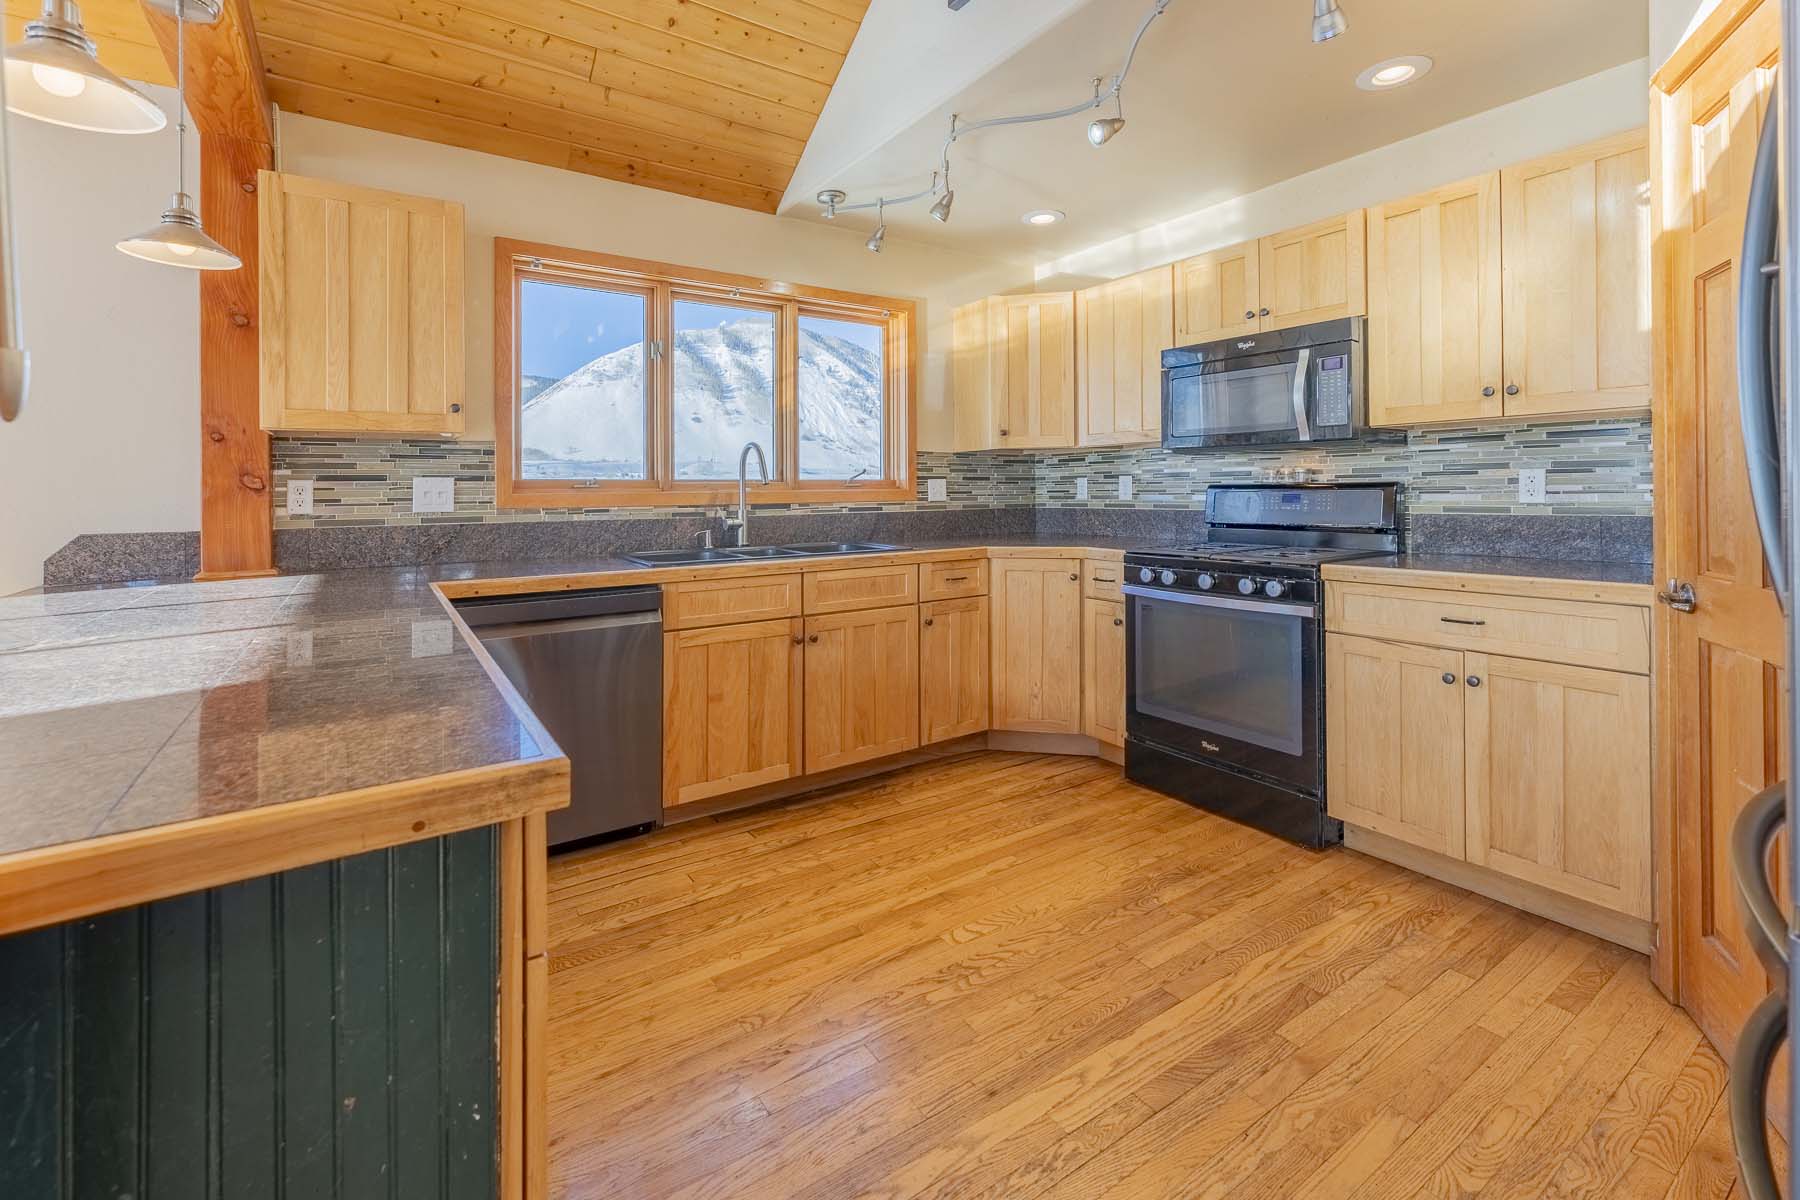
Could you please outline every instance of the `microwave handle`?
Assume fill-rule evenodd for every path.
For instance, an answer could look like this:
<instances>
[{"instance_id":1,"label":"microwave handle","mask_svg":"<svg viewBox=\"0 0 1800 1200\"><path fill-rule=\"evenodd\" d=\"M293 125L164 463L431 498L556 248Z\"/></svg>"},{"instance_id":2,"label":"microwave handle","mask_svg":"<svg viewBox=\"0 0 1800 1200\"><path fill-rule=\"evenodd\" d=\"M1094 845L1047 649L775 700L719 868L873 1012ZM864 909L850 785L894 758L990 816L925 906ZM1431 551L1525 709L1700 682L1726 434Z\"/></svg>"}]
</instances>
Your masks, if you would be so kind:
<instances>
[{"instance_id":1,"label":"microwave handle","mask_svg":"<svg viewBox=\"0 0 1800 1200\"><path fill-rule=\"evenodd\" d=\"M1310 348L1302 347L1298 352L1292 391L1292 402L1296 433L1299 441L1306 442L1313 440L1307 413L1307 389L1309 373Z\"/></svg>"}]
</instances>

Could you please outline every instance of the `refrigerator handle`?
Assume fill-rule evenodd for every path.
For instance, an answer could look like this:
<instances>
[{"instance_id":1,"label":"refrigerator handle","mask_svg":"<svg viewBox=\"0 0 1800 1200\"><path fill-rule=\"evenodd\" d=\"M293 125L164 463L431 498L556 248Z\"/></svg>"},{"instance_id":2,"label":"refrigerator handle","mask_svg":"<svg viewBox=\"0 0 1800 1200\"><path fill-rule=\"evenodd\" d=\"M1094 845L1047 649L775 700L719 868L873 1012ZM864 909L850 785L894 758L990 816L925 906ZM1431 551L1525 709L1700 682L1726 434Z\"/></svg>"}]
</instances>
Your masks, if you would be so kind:
<instances>
[{"instance_id":1,"label":"refrigerator handle","mask_svg":"<svg viewBox=\"0 0 1800 1200\"><path fill-rule=\"evenodd\" d=\"M1771 974L1785 980L1787 972L1787 924L1766 870L1771 843L1785 825L1786 784L1780 782L1763 790L1744 806L1732 824L1729 866L1754 950Z\"/></svg>"},{"instance_id":2,"label":"refrigerator handle","mask_svg":"<svg viewBox=\"0 0 1800 1200\"><path fill-rule=\"evenodd\" d=\"M1737 339L1737 376L1740 417L1753 508L1773 587L1784 612L1789 606L1789 582L1782 532L1781 452L1778 430L1777 360L1779 329L1776 299L1779 245L1779 114L1772 106L1762 125L1748 199L1739 271Z\"/></svg>"},{"instance_id":3,"label":"refrigerator handle","mask_svg":"<svg viewBox=\"0 0 1800 1200\"><path fill-rule=\"evenodd\" d=\"M1785 994L1776 991L1764 999L1752 1013L1741 1032L1731 1061L1728 1088L1732 1135L1736 1157L1747 1200L1782 1200L1772 1159L1767 1129L1766 1096L1770 1070L1787 1032L1787 1003Z\"/></svg>"}]
</instances>

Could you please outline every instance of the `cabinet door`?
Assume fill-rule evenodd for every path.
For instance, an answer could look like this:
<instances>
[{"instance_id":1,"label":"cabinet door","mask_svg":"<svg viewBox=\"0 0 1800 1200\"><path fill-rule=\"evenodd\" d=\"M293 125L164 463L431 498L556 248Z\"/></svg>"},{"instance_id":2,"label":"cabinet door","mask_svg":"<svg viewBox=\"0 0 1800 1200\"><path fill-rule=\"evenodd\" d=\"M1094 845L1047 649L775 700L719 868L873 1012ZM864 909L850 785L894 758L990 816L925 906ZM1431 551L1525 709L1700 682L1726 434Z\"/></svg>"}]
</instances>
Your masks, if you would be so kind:
<instances>
[{"instance_id":1,"label":"cabinet door","mask_svg":"<svg viewBox=\"0 0 1800 1200\"><path fill-rule=\"evenodd\" d=\"M1467 737L1468 859L1472 862L1635 917L1650 918L1650 728L1648 680L1645 676L1470 653L1465 656Z\"/></svg>"},{"instance_id":2,"label":"cabinet door","mask_svg":"<svg viewBox=\"0 0 1800 1200\"><path fill-rule=\"evenodd\" d=\"M928 744L985 731L989 726L989 603L986 595L928 603L920 606L919 683L921 743Z\"/></svg>"},{"instance_id":3,"label":"cabinet door","mask_svg":"<svg viewBox=\"0 0 1800 1200\"><path fill-rule=\"evenodd\" d=\"M808 774L903 752L919 745L918 632L916 605L894 607L806 618L805 673L805 761Z\"/></svg>"},{"instance_id":4,"label":"cabinet door","mask_svg":"<svg viewBox=\"0 0 1800 1200\"><path fill-rule=\"evenodd\" d=\"M1259 240L1260 279L1259 325L1264 332L1316 322L1360 315L1366 311L1365 210L1358 210Z\"/></svg>"},{"instance_id":5,"label":"cabinet door","mask_svg":"<svg viewBox=\"0 0 1800 1200\"><path fill-rule=\"evenodd\" d=\"M1467 420L1500 415L1502 305L1499 176L1496 172L1368 209L1368 287L1369 405L1371 425L1400 425Z\"/></svg>"},{"instance_id":6,"label":"cabinet door","mask_svg":"<svg viewBox=\"0 0 1800 1200\"><path fill-rule=\"evenodd\" d=\"M1004 331L1004 306L998 298L986 298L955 308L953 315L952 366L953 451L990 450L997 445L1005 385Z\"/></svg>"},{"instance_id":7,"label":"cabinet door","mask_svg":"<svg viewBox=\"0 0 1800 1200\"><path fill-rule=\"evenodd\" d=\"M262 421L267 429L381 433L457 433L463 430L463 212L462 205L266 171L259 174L260 354Z\"/></svg>"},{"instance_id":8,"label":"cabinet door","mask_svg":"<svg viewBox=\"0 0 1800 1200\"><path fill-rule=\"evenodd\" d=\"M797 618L664 633L664 804L670 807L793 777L801 773L801 710L803 622Z\"/></svg>"},{"instance_id":9,"label":"cabinet door","mask_svg":"<svg viewBox=\"0 0 1800 1200\"><path fill-rule=\"evenodd\" d=\"M1175 310L1175 344L1188 345L1256 333L1260 326L1257 314L1260 303L1258 242L1252 241L1203 253L1174 264Z\"/></svg>"},{"instance_id":10,"label":"cabinet door","mask_svg":"<svg viewBox=\"0 0 1800 1200\"><path fill-rule=\"evenodd\" d=\"M1520 416L1643 408L1650 404L1650 225L1647 132L1641 129L1504 169L1501 184L1504 298L1505 416Z\"/></svg>"},{"instance_id":11,"label":"cabinet door","mask_svg":"<svg viewBox=\"0 0 1800 1200\"><path fill-rule=\"evenodd\" d=\"M1007 448L1066 448L1074 445L1075 427L1074 348L1074 293L1066 292L1003 297L1004 394L998 408L999 424L996 445Z\"/></svg>"},{"instance_id":12,"label":"cabinet door","mask_svg":"<svg viewBox=\"0 0 1800 1200\"><path fill-rule=\"evenodd\" d=\"M992 620L992 717L994 729L1031 732L1080 733L1082 728L1081 693L1082 660L1080 559L999 559L991 560Z\"/></svg>"},{"instance_id":13,"label":"cabinet door","mask_svg":"<svg viewBox=\"0 0 1800 1200\"><path fill-rule=\"evenodd\" d=\"M1084 600L1084 732L1099 741L1115 745L1123 745L1125 709L1125 647L1124 606L1121 601Z\"/></svg>"},{"instance_id":14,"label":"cabinet door","mask_svg":"<svg viewBox=\"0 0 1800 1200\"><path fill-rule=\"evenodd\" d=\"M1114 445L1159 441L1161 426L1161 352L1174 345L1173 270L1166 266L1084 290L1076 296L1077 370L1079 441L1085 445Z\"/></svg>"},{"instance_id":15,"label":"cabinet door","mask_svg":"<svg viewBox=\"0 0 1800 1200\"><path fill-rule=\"evenodd\" d=\"M1333 634L1327 635L1327 810L1345 822L1457 859L1465 858L1465 783L1463 655L1457 651Z\"/></svg>"}]
</instances>

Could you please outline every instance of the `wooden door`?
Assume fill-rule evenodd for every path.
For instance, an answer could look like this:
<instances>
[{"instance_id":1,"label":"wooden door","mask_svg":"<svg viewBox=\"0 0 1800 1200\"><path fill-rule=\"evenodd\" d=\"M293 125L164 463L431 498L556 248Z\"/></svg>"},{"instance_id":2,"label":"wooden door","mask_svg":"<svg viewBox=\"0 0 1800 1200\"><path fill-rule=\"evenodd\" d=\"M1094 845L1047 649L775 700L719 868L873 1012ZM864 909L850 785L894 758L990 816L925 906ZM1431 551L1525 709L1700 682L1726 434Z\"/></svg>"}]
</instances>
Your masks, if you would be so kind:
<instances>
[{"instance_id":1,"label":"wooden door","mask_svg":"<svg viewBox=\"0 0 1800 1200\"><path fill-rule=\"evenodd\" d=\"M1075 427L1074 344L1074 299L1072 291L1003 297L1004 383L996 445L1007 448L1066 448L1074 445Z\"/></svg>"},{"instance_id":2,"label":"wooden door","mask_svg":"<svg viewBox=\"0 0 1800 1200\"><path fill-rule=\"evenodd\" d=\"M1173 269L1166 266L1084 290L1076 295L1078 441L1084 445L1116 445L1159 441L1161 428L1161 352L1174 345Z\"/></svg>"},{"instance_id":3,"label":"wooden door","mask_svg":"<svg viewBox=\"0 0 1800 1200\"><path fill-rule=\"evenodd\" d=\"M1467 814L1466 844L1468 861L1646 921L1650 916L1650 741L1649 680L1641 675L1470 653L1464 655L1466 728Z\"/></svg>"},{"instance_id":4,"label":"wooden door","mask_svg":"<svg viewBox=\"0 0 1800 1200\"><path fill-rule=\"evenodd\" d=\"M1463 654L1457 651L1329 633L1326 640L1327 722L1327 807L1329 814L1346 822L1455 859L1465 858L1465 779Z\"/></svg>"},{"instance_id":5,"label":"wooden door","mask_svg":"<svg viewBox=\"0 0 1800 1200\"><path fill-rule=\"evenodd\" d=\"M664 804L671 807L801 775L801 720L803 621L795 618L664 633Z\"/></svg>"},{"instance_id":6,"label":"wooden door","mask_svg":"<svg viewBox=\"0 0 1800 1200\"><path fill-rule=\"evenodd\" d=\"M1123 746L1126 693L1124 606L1122 602L1087 599L1084 603L1084 673L1083 694L1084 732L1099 741L1117 746Z\"/></svg>"},{"instance_id":7,"label":"wooden door","mask_svg":"<svg viewBox=\"0 0 1800 1200\"><path fill-rule=\"evenodd\" d=\"M259 173L260 384L263 426L280 430L443 434L463 431L463 212L462 205L266 171Z\"/></svg>"},{"instance_id":8,"label":"wooden door","mask_svg":"<svg viewBox=\"0 0 1800 1200\"><path fill-rule=\"evenodd\" d=\"M1368 343L1370 423L1376 425L1405 425L1496 417L1502 412L1502 296L1499 173L1495 172L1368 209Z\"/></svg>"},{"instance_id":9,"label":"wooden door","mask_svg":"<svg viewBox=\"0 0 1800 1200\"><path fill-rule=\"evenodd\" d=\"M1252 241L1211 251L1174 264L1175 316L1175 344L1185 346L1259 332L1260 266L1258 242Z\"/></svg>"},{"instance_id":10,"label":"wooden door","mask_svg":"<svg viewBox=\"0 0 1800 1200\"><path fill-rule=\"evenodd\" d=\"M917 606L901 606L809 617L805 621L805 761L808 774L903 752L919 745L919 658Z\"/></svg>"},{"instance_id":11,"label":"wooden door","mask_svg":"<svg viewBox=\"0 0 1800 1200\"><path fill-rule=\"evenodd\" d=\"M1647 131L1633 130L1598 142L1508 167L1501 175L1502 261L1504 276L1504 412L1507 417L1647 408L1650 402L1650 228Z\"/></svg>"},{"instance_id":12,"label":"wooden door","mask_svg":"<svg viewBox=\"0 0 1800 1200\"><path fill-rule=\"evenodd\" d=\"M1082 729L1081 685L1082 663L1080 559L996 559L991 561L992 599L991 657L992 725L999 730L1079 734Z\"/></svg>"},{"instance_id":13,"label":"wooden door","mask_svg":"<svg viewBox=\"0 0 1800 1200\"><path fill-rule=\"evenodd\" d=\"M1264 332L1317 322L1361 315L1366 311L1365 210L1358 210L1259 240L1260 284L1259 327Z\"/></svg>"},{"instance_id":14,"label":"wooden door","mask_svg":"<svg viewBox=\"0 0 1800 1200\"><path fill-rule=\"evenodd\" d=\"M989 726L989 600L985 595L924 603L919 608L919 695L921 743L928 744L985 731Z\"/></svg>"},{"instance_id":15,"label":"wooden door","mask_svg":"<svg viewBox=\"0 0 1800 1200\"><path fill-rule=\"evenodd\" d=\"M1659 319L1658 477L1655 496L1659 578L1691 582L1698 602L1692 614L1658 607L1658 643L1662 650L1656 735L1672 814L1675 920L1679 927L1674 977L1679 1000L1720 1050L1730 1049L1745 1017L1771 985L1747 939L1727 864L1733 819L1746 801L1789 769L1781 757L1785 663L1783 623L1766 574L1750 500L1739 421L1735 347L1738 280L1742 230L1760 120L1769 110L1778 42L1777 5L1766 1L1658 101L1660 248L1658 302L1667 306Z\"/></svg>"}]
</instances>

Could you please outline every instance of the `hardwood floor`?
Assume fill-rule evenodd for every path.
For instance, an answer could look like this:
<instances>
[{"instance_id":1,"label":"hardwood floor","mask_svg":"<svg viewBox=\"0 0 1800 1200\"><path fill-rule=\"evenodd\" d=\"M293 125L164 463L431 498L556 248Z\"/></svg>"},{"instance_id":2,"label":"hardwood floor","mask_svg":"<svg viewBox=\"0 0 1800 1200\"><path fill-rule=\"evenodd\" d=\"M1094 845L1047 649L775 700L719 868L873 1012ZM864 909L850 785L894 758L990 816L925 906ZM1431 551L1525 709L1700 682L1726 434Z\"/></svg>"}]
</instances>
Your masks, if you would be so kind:
<instances>
[{"instance_id":1,"label":"hardwood floor","mask_svg":"<svg viewBox=\"0 0 1800 1200\"><path fill-rule=\"evenodd\" d=\"M552 1194L561 1197L703 1198L1126 1197L1727 1197L1735 1187L1720 1061L1685 1015L1659 998L1639 955L1350 851L1307 852L1123 782L1119 769L1090 759L987 753L938 762L766 809L678 826L645 838L551 862L550 1109Z\"/></svg>"}]
</instances>

